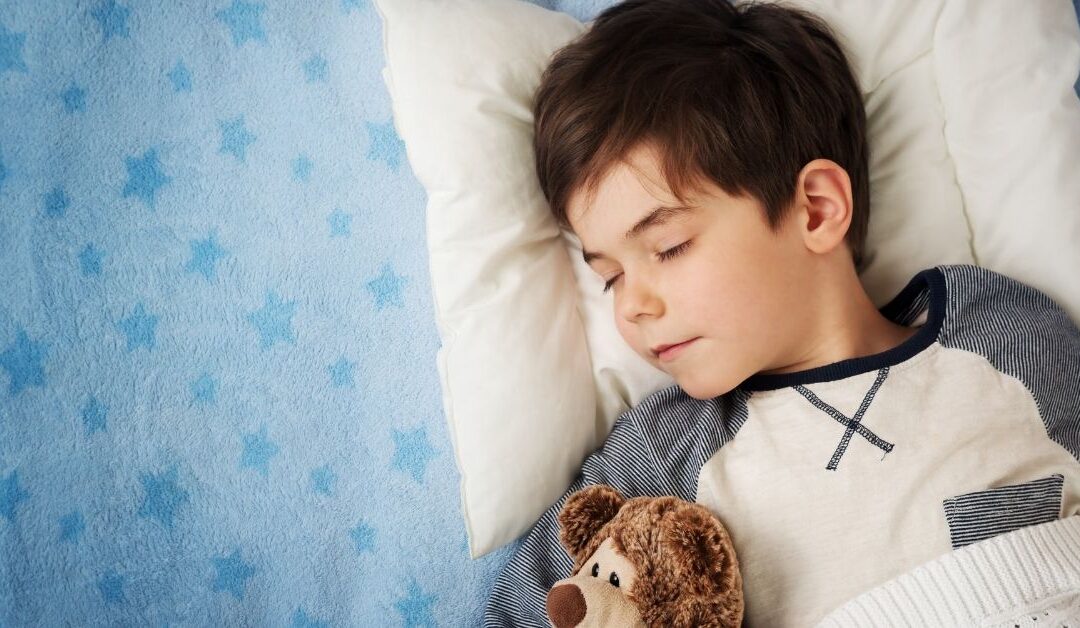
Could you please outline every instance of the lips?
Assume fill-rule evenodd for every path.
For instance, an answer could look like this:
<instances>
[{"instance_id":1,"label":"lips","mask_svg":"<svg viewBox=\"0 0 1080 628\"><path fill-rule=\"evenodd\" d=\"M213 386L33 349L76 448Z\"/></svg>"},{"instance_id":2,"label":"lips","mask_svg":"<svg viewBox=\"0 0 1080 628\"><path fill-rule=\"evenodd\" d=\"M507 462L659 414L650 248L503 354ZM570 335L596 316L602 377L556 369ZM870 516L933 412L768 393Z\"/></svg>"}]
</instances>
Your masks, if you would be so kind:
<instances>
[{"instance_id":1,"label":"lips","mask_svg":"<svg viewBox=\"0 0 1080 628\"><path fill-rule=\"evenodd\" d=\"M700 337L695 337L678 343L670 344L662 344L655 347L651 349L655 356L659 357L660 354L669 349L680 345L685 344L697 339Z\"/></svg>"}]
</instances>

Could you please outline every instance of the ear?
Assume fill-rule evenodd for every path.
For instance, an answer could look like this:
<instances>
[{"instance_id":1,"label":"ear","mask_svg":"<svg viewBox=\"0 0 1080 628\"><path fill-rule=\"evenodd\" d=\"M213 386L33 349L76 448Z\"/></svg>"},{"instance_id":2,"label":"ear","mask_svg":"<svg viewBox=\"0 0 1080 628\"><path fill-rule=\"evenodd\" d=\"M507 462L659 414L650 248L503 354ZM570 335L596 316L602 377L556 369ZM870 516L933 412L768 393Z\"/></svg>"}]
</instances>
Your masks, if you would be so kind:
<instances>
[{"instance_id":1,"label":"ear","mask_svg":"<svg viewBox=\"0 0 1080 628\"><path fill-rule=\"evenodd\" d=\"M846 171L836 163L827 159L815 159L805 165L799 174L796 193L798 210L795 214L803 241L808 249L819 254L827 253L843 243L851 222L853 205L850 179Z\"/></svg>"},{"instance_id":2,"label":"ear","mask_svg":"<svg viewBox=\"0 0 1080 628\"><path fill-rule=\"evenodd\" d=\"M675 582L693 582L712 581L714 590L723 595L733 594L741 597L742 581L733 545L728 532L717 518L703 506L696 504L686 504L677 511L672 513L665 523L668 528L664 537L664 548L672 554Z\"/></svg>"},{"instance_id":3,"label":"ear","mask_svg":"<svg viewBox=\"0 0 1080 628\"><path fill-rule=\"evenodd\" d=\"M562 508L558 517L560 528L560 540L568 553L576 563L585 558L584 553L586 547L601 527L616 516L626 499L615 489L606 485L594 485L579 490L569 497Z\"/></svg>"}]
</instances>

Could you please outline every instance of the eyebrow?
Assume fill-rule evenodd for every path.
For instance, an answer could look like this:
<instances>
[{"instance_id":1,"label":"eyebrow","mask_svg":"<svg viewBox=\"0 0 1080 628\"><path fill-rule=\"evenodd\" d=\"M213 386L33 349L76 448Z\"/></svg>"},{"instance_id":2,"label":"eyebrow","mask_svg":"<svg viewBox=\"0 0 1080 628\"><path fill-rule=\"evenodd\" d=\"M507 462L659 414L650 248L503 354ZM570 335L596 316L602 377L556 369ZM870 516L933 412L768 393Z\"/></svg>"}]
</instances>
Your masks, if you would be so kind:
<instances>
[{"instance_id":1,"label":"eyebrow","mask_svg":"<svg viewBox=\"0 0 1080 628\"><path fill-rule=\"evenodd\" d=\"M657 206L649 214L639 221L629 230L624 235L624 240L630 240L636 238L649 229L666 223L669 219L695 211L698 207L686 206ZM597 259L607 259L606 255L600 252L591 252L583 250L583 259L588 264Z\"/></svg>"}]
</instances>

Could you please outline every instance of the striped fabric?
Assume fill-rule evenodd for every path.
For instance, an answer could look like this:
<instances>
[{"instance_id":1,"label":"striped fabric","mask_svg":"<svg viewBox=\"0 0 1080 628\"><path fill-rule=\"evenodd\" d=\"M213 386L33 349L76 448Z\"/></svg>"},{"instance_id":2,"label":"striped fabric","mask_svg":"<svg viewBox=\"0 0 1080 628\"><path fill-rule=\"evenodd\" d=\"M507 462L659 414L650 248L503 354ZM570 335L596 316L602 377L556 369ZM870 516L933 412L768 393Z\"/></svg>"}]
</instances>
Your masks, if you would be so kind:
<instances>
[{"instance_id":1,"label":"striped fabric","mask_svg":"<svg viewBox=\"0 0 1080 628\"><path fill-rule=\"evenodd\" d=\"M711 399L695 400L675 385L657 391L619 417L604 445L584 460L582 471L560 499L549 508L518 544L516 551L494 584L483 619L484 628L503 626L549 626L545 610L546 593L554 583L571 575L572 562L559 542L557 515L567 497L585 486L602 483L611 485L628 497L672 495L694 502L702 468L724 445L734 440L748 419L748 401L758 392L821 382L837 382L876 369L885 387L889 366L904 362L935 343L981 356L997 370L1019 380L1032 395L1050 438L1080 461L1080 330L1054 302L1037 290L986 269L963 265L942 266L922 271L880 312L898 324L911 324L927 317L919 332L903 344L884 353L839 362L798 373L753 376L730 393ZM954 550L1001 533L1061 516L1051 505L1055 494L1061 505L1061 474L1013 486L996 487L958 495L944 502L950 530L940 532L951 537ZM852 432L865 436L857 420L848 422ZM803 404L814 401L805 395L794 396Z\"/></svg>"},{"instance_id":2,"label":"striped fabric","mask_svg":"<svg viewBox=\"0 0 1080 628\"><path fill-rule=\"evenodd\" d=\"M1048 477L1023 483L963 494L944 500L943 505L950 532L953 550L961 547L1027 526L1048 522L1059 518L1062 500L1063 474L1054 474Z\"/></svg>"}]
</instances>

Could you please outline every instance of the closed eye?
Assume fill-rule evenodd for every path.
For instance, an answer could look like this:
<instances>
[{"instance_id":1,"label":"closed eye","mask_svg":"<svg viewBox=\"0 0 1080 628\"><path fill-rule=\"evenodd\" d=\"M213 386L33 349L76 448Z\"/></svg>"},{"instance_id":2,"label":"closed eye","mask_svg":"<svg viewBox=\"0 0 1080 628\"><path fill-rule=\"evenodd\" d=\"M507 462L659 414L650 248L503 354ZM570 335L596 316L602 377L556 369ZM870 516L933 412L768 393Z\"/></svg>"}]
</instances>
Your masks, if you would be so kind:
<instances>
[{"instance_id":1,"label":"closed eye","mask_svg":"<svg viewBox=\"0 0 1080 628\"><path fill-rule=\"evenodd\" d=\"M659 253L658 256L661 261L667 261L683 253L689 246L692 241L689 240L683 243L665 251ZM606 282L602 292L606 293L613 286L615 282L622 274L622 272Z\"/></svg>"}]
</instances>

